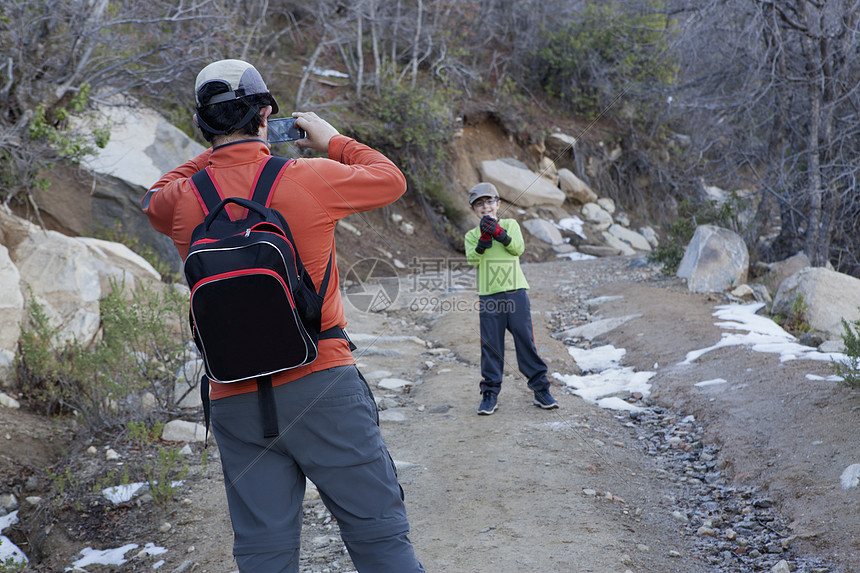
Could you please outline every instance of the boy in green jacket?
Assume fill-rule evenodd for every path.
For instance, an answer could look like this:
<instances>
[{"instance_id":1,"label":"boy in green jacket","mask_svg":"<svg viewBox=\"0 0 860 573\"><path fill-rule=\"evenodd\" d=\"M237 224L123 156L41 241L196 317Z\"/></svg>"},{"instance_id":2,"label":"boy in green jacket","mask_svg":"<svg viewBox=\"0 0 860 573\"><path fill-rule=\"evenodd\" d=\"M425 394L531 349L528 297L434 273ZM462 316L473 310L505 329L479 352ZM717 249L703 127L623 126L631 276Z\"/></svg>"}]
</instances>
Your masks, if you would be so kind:
<instances>
[{"instance_id":1,"label":"boy in green jacket","mask_svg":"<svg viewBox=\"0 0 860 573\"><path fill-rule=\"evenodd\" d=\"M480 390L483 398L478 409L478 415L489 415L496 412L504 365L504 341L506 329L513 335L518 367L521 373L528 378L528 386L534 393L534 404L544 409L559 408L558 404L549 391L550 383L547 377L547 366L538 354L535 346L528 294L528 284L520 266L519 256L524 252L524 241L518 222L513 219L498 219L499 193L492 183L479 183L469 191L470 207L481 219L480 225L465 234L466 257L469 264L478 267L478 285L481 346L481 375Z\"/></svg>"}]
</instances>

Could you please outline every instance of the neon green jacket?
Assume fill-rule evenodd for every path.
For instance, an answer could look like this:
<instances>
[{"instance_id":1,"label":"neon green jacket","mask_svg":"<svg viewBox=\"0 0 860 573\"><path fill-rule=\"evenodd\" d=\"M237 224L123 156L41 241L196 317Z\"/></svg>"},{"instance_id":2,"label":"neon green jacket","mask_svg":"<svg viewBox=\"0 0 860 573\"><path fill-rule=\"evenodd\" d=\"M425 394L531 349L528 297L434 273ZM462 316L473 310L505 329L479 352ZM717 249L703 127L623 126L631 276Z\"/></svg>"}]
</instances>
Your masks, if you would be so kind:
<instances>
[{"instance_id":1,"label":"neon green jacket","mask_svg":"<svg viewBox=\"0 0 860 573\"><path fill-rule=\"evenodd\" d=\"M499 219L498 223L504 228L511 240L510 244L506 247L494 239L491 247L480 254L475 251L481 233L479 226L466 232L464 241L466 257L469 264L478 268L478 295L486 295L520 289L529 287L520 265L519 257L524 251L524 241L520 227L515 219Z\"/></svg>"}]
</instances>

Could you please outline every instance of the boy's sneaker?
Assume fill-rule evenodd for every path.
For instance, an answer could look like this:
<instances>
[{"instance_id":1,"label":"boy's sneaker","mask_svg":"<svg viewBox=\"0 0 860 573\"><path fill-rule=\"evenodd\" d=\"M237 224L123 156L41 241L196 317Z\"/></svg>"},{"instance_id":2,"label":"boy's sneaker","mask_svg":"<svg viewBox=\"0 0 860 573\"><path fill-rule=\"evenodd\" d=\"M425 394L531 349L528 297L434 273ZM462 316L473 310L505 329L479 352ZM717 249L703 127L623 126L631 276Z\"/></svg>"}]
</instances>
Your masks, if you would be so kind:
<instances>
[{"instance_id":1,"label":"boy's sneaker","mask_svg":"<svg viewBox=\"0 0 860 573\"><path fill-rule=\"evenodd\" d=\"M497 398L497 393L487 391L483 393L483 397L477 412L480 415L491 415L498 409Z\"/></svg>"},{"instance_id":2,"label":"boy's sneaker","mask_svg":"<svg viewBox=\"0 0 860 573\"><path fill-rule=\"evenodd\" d=\"M551 395L548 389L544 390L534 392L534 404L544 409L554 409L559 407L558 402Z\"/></svg>"}]
</instances>

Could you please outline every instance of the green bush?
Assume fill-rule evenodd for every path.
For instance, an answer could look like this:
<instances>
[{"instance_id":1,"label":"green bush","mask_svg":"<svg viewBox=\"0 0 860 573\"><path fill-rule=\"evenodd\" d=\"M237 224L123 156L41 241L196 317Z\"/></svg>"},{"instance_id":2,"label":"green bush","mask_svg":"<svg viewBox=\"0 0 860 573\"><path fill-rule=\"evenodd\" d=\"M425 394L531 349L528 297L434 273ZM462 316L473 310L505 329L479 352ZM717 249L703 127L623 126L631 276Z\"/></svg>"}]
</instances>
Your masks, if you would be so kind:
<instances>
[{"instance_id":1,"label":"green bush","mask_svg":"<svg viewBox=\"0 0 860 573\"><path fill-rule=\"evenodd\" d=\"M95 153L96 148L104 148L110 139L111 125L101 125L90 132L75 131L71 129L68 121L71 115L87 116L86 105L89 98L90 86L84 82L67 104L50 109L42 103L34 109L27 127L27 135L31 142L15 147L0 145L0 200L7 202L18 195L29 196L33 188L48 189L49 181L40 175L43 169L51 169L60 161L68 161L74 164Z\"/></svg>"},{"instance_id":2,"label":"green bush","mask_svg":"<svg viewBox=\"0 0 860 573\"><path fill-rule=\"evenodd\" d=\"M175 382L176 374L185 360L187 347L184 328L187 305L185 295L174 288L165 288L160 292L141 284L130 293L121 281L112 281L110 293L101 301L101 337L88 347L75 340L63 341L58 338L58 329L52 326L44 309L32 295L28 306L29 316L20 336L16 359L17 379L22 396L36 409L50 415L72 414L92 431L121 427L131 422L156 420L176 410Z\"/></svg>"},{"instance_id":3,"label":"green bush","mask_svg":"<svg viewBox=\"0 0 860 573\"><path fill-rule=\"evenodd\" d=\"M448 154L448 144L451 134L451 113L444 103L445 99L440 93L424 89L411 89L407 86L398 84L388 84L380 90L379 96L369 103L367 110L375 117L375 122L359 124L354 127L357 135L361 141L376 142L401 169L410 176L418 192L428 196L424 189L438 183L447 170Z\"/></svg>"},{"instance_id":4,"label":"green bush","mask_svg":"<svg viewBox=\"0 0 860 573\"><path fill-rule=\"evenodd\" d=\"M831 366L835 374L842 378L841 384L851 388L860 388L860 336L857 335L860 330L860 320L851 321L850 323L843 318L841 321L843 328L842 340L845 345L847 360L843 361L832 360Z\"/></svg>"},{"instance_id":5,"label":"green bush","mask_svg":"<svg viewBox=\"0 0 860 573\"><path fill-rule=\"evenodd\" d=\"M150 488L150 493L157 504L165 505L172 500L178 489L178 483L188 476L188 468L177 448L172 447L168 448L158 446L158 454L156 460L148 464L145 469L146 480Z\"/></svg>"},{"instance_id":6,"label":"green bush","mask_svg":"<svg viewBox=\"0 0 860 573\"><path fill-rule=\"evenodd\" d=\"M558 28L546 29L541 38L542 47L536 53L534 67L539 84L549 96L574 111L595 117L615 99L633 85L669 85L673 83L677 68L666 54L672 21L660 13L664 3L660 0L653 0L648 11L632 12L619 2L588 2L579 20L569 22Z\"/></svg>"}]
</instances>

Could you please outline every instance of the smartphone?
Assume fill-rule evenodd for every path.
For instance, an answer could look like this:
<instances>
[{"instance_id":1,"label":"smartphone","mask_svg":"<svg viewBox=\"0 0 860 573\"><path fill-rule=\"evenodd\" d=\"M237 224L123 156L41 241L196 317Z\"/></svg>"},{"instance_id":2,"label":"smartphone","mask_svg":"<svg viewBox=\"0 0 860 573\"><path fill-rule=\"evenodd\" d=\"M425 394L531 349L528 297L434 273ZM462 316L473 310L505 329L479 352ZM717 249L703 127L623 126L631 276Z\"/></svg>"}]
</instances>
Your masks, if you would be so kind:
<instances>
[{"instance_id":1,"label":"smartphone","mask_svg":"<svg viewBox=\"0 0 860 573\"><path fill-rule=\"evenodd\" d=\"M283 118L269 119L267 123L268 127L268 143L292 142L306 137L305 131L295 126L295 117Z\"/></svg>"}]
</instances>

